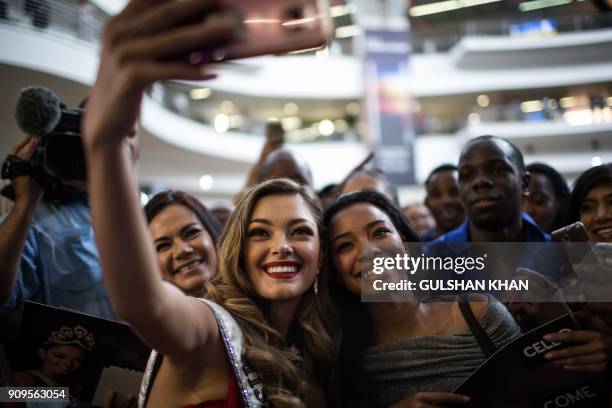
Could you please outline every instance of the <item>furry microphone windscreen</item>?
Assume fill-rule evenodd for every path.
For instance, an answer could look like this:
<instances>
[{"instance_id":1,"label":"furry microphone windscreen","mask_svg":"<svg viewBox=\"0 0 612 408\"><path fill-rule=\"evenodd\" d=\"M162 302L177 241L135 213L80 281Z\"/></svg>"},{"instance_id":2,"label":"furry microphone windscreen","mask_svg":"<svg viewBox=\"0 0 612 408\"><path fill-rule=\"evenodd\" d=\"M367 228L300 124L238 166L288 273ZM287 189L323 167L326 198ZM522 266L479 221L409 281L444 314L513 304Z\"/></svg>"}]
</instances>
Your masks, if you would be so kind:
<instances>
[{"instance_id":1,"label":"furry microphone windscreen","mask_svg":"<svg viewBox=\"0 0 612 408\"><path fill-rule=\"evenodd\" d=\"M55 93L47 88L38 86L31 86L21 90L17 102L15 112L15 117L18 125L23 132L29 135L40 136L53 130L58 123L61 117L61 111L60 102Z\"/></svg>"}]
</instances>

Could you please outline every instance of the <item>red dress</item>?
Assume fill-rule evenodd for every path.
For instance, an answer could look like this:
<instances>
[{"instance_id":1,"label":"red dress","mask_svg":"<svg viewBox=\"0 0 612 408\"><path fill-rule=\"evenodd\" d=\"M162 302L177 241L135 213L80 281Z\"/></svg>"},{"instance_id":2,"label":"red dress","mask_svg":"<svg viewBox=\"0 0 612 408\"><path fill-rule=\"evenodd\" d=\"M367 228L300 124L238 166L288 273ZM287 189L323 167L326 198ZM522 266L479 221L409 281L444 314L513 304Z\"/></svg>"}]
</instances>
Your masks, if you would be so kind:
<instances>
[{"instance_id":1,"label":"red dress","mask_svg":"<svg viewBox=\"0 0 612 408\"><path fill-rule=\"evenodd\" d=\"M243 403L242 399L236 378L233 372L229 375L227 396L225 400L212 400L203 402L196 404L186 405L181 408L243 408Z\"/></svg>"}]
</instances>

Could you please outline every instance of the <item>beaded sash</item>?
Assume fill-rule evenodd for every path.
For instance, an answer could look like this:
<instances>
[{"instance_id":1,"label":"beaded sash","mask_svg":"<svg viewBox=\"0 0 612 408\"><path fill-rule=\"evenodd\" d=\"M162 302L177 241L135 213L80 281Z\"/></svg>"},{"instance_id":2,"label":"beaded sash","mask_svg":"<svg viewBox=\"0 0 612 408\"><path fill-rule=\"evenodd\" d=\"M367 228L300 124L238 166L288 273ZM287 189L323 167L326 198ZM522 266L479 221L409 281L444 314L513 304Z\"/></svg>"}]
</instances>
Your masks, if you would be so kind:
<instances>
[{"instance_id":1,"label":"beaded sash","mask_svg":"<svg viewBox=\"0 0 612 408\"><path fill-rule=\"evenodd\" d=\"M263 396L261 382L255 369L249 367L242 358L244 345L242 332L238 325L229 312L219 305L207 299L199 299L210 307L216 319L228 356L239 386L244 404L245 408L262 408L266 406ZM149 358L139 393L138 402L138 407L143 408L149 396L151 385L161 364L162 356L153 349Z\"/></svg>"}]
</instances>

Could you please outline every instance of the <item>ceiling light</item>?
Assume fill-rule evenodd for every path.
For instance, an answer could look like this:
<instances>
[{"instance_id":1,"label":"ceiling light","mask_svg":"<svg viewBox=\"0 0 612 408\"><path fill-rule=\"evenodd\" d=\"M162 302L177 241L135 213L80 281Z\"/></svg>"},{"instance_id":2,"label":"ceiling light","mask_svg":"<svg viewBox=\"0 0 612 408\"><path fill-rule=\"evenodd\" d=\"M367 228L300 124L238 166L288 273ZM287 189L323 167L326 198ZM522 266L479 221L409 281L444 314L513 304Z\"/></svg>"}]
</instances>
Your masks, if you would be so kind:
<instances>
[{"instance_id":1,"label":"ceiling light","mask_svg":"<svg viewBox=\"0 0 612 408\"><path fill-rule=\"evenodd\" d=\"M417 17L434 14L456 10L462 8L472 7L484 4L502 1L503 0L448 0L439 2L425 4L412 7L409 11L410 17Z\"/></svg>"},{"instance_id":2,"label":"ceiling light","mask_svg":"<svg viewBox=\"0 0 612 408\"><path fill-rule=\"evenodd\" d=\"M190 95L191 99L195 100L199 100L206 99L210 97L212 92L210 88L195 88L197 89L193 89L190 91Z\"/></svg>"},{"instance_id":3,"label":"ceiling light","mask_svg":"<svg viewBox=\"0 0 612 408\"><path fill-rule=\"evenodd\" d=\"M214 182L214 181L211 175L203 175L199 180L199 185L202 190L207 191L211 190L213 186Z\"/></svg>"},{"instance_id":4,"label":"ceiling light","mask_svg":"<svg viewBox=\"0 0 612 408\"><path fill-rule=\"evenodd\" d=\"M294 130L300 128L302 121L299 117L295 116L289 116L291 117L286 117L281 120L281 122L282 126L285 131L289 131Z\"/></svg>"},{"instance_id":5,"label":"ceiling light","mask_svg":"<svg viewBox=\"0 0 612 408\"><path fill-rule=\"evenodd\" d=\"M228 114L233 112L234 108L234 104L232 101L226 100L220 104L220 112Z\"/></svg>"},{"instance_id":6,"label":"ceiling light","mask_svg":"<svg viewBox=\"0 0 612 408\"><path fill-rule=\"evenodd\" d=\"M561 107L565 109L570 108L577 106L576 99L573 97L564 97L559 100Z\"/></svg>"},{"instance_id":7,"label":"ceiling light","mask_svg":"<svg viewBox=\"0 0 612 408\"><path fill-rule=\"evenodd\" d=\"M356 36L360 34L361 33L361 29L356 25L351 25L347 26L337 27L335 31L335 36L340 39L343 38L347 38Z\"/></svg>"},{"instance_id":8,"label":"ceiling light","mask_svg":"<svg viewBox=\"0 0 612 408\"><path fill-rule=\"evenodd\" d=\"M602 160L601 157L597 156L596 156L592 158L591 163L593 167L598 166L600 166L602 164Z\"/></svg>"},{"instance_id":9,"label":"ceiling light","mask_svg":"<svg viewBox=\"0 0 612 408\"><path fill-rule=\"evenodd\" d=\"M544 106L541 100L533 100L531 101L526 101L521 103L520 106L521 110L525 113L529 113L538 112L543 110Z\"/></svg>"},{"instance_id":10,"label":"ceiling light","mask_svg":"<svg viewBox=\"0 0 612 408\"><path fill-rule=\"evenodd\" d=\"M486 95L482 94L477 97L477 103L479 107L486 108L490 103L490 98Z\"/></svg>"},{"instance_id":11,"label":"ceiling light","mask_svg":"<svg viewBox=\"0 0 612 408\"><path fill-rule=\"evenodd\" d=\"M286 115L291 116L293 116L297 114L298 110L298 105L292 102L290 102L284 105L283 111Z\"/></svg>"},{"instance_id":12,"label":"ceiling light","mask_svg":"<svg viewBox=\"0 0 612 408\"><path fill-rule=\"evenodd\" d=\"M327 119L326 119L319 122L318 127L319 133L324 136L330 136L334 133L335 129L335 125L334 124L331 120Z\"/></svg>"},{"instance_id":13,"label":"ceiling light","mask_svg":"<svg viewBox=\"0 0 612 408\"><path fill-rule=\"evenodd\" d=\"M141 191L139 193L139 199L142 206L144 206L148 203L149 199L149 197L145 192Z\"/></svg>"},{"instance_id":14,"label":"ceiling light","mask_svg":"<svg viewBox=\"0 0 612 408\"><path fill-rule=\"evenodd\" d=\"M229 119L228 115L221 113L220 113L215 116L214 121L214 127L217 132L221 133L226 132L229 128Z\"/></svg>"},{"instance_id":15,"label":"ceiling light","mask_svg":"<svg viewBox=\"0 0 612 408\"><path fill-rule=\"evenodd\" d=\"M331 17L334 18L349 14L355 13L357 9L355 5L351 3L350 4L333 6L329 8L329 12Z\"/></svg>"},{"instance_id":16,"label":"ceiling light","mask_svg":"<svg viewBox=\"0 0 612 408\"><path fill-rule=\"evenodd\" d=\"M346 113L352 116L355 116L359 115L360 111L360 107L359 103L355 102L350 102L346 105L345 109Z\"/></svg>"},{"instance_id":17,"label":"ceiling light","mask_svg":"<svg viewBox=\"0 0 612 408\"><path fill-rule=\"evenodd\" d=\"M343 119L338 119L334 121L335 130L339 133L343 133L347 131L349 127L347 121Z\"/></svg>"},{"instance_id":18,"label":"ceiling light","mask_svg":"<svg viewBox=\"0 0 612 408\"><path fill-rule=\"evenodd\" d=\"M568 4L574 0L534 0L532 1L526 1L520 4L519 5L519 10L523 12L535 10L556 6Z\"/></svg>"},{"instance_id":19,"label":"ceiling light","mask_svg":"<svg viewBox=\"0 0 612 408\"><path fill-rule=\"evenodd\" d=\"M243 119L242 115L230 115L228 118L228 126L230 129L234 129L239 128L242 126Z\"/></svg>"}]
</instances>

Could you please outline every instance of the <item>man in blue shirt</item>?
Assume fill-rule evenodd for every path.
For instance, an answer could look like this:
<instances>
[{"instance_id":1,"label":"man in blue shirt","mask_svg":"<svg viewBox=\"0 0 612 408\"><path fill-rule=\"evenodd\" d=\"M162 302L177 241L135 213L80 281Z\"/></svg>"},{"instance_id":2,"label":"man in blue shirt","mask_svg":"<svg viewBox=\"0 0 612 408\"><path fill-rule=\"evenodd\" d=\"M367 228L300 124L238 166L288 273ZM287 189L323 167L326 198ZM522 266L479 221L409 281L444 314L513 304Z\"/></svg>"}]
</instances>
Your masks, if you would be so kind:
<instances>
[{"instance_id":1,"label":"man in blue shirt","mask_svg":"<svg viewBox=\"0 0 612 408\"><path fill-rule=\"evenodd\" d=\"M459 193L466 212L466 220L458 227L437 238L432 244L440 251L444 244L449 244L446 251L461 250L456 243L479 242L497 243L502 242L525 243L540 242L544 243L552 241L551 237L540 229L530 216L521 211L523 197L527 195L530 177L525 168L523 157L519 149L507 140L493 136L482 136L470 140L463 148L459 159L458 172ZM562 261L555 247L544 244L530 246L517 244L504 247L497 245L489 246L498 256L505 257L510 263L532 269L555 280L559 280Z\"/></svg>"},{"instance_id":2,"label":"man in blue shirt","mask_svg":"<svg viewBox=\"0 0 612 408\"><path fill-rule=\"evenodd\" d=\"M493 136L482 136L471 140L465 145L461 153L458 166L460 195L465 207L467 220L457 228L439 237L440 242L551 242L550 236L542 231L529 216L521 211L523 197L527 195L530 177L525 168L522 154L519 149L507 140Z\"/></svg>"},{"instance_id":3,"label":"man in blue shirt","mask_svg":"<svg viewBox=\"0 0 612 408\"><path fill-rule=\"evenodd\" d=\"M25 300L31 300L50 305L64 307L105 318L115 319L102 280L102 271L91 223L91 215L84 182L65 182L72 187L73 192L60 200L50 201L45 195L41 186L29 174L13 178L11 182L15 195L15 204L0 224L0 308L13 307ZM23 160L29 160L36 146L36 138L28 137L10 152ZM136 136L131 140L132 156L136 157Z\"/></svg>"}]
</instances>

